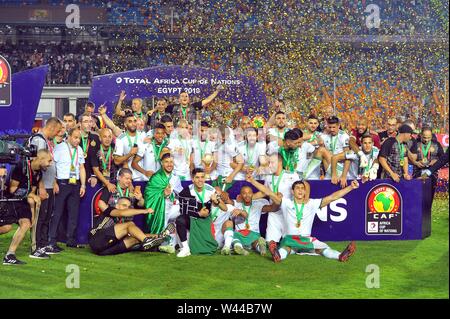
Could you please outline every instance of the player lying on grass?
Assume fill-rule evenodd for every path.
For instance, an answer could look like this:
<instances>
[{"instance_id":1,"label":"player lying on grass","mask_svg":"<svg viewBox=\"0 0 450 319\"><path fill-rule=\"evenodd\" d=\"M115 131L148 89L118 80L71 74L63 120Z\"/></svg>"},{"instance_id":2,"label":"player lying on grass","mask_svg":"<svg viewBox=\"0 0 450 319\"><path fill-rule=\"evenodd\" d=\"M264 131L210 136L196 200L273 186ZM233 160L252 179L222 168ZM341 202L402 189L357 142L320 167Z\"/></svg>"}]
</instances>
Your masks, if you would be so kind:
<instances>
[{"instance_id":1,"label":"player lying on grass","mask_svg":"<svg viewBox=\"0 0 450 319\"><path fill-rule=\"evenodd\" d=\"M245 186L241 188L240 194L242 199L242 203L236 202L233 204L237 209L242 210L246 213L239 224L237 217L235 220L235 230L232 243L234 251L240 255L247 255L250 253L245 248L255 249L257 251L263 256L265 256L267 251L265 239L260 234L259 225L261 214L268 212L269 202L265 199L252 200L254 194L252 188L248 186ZM224 246L221 253L229 254L231 247L229 246Z\"/></svg>"},{"instance_id":2,"label":"player lying on grass","mask_svg":"<svg viewBox=\"0 0 450 319\"><path fill-rule=\"evenodd\" d=\"M355 243L351 242L342 253L332 249L326 244L311 236L311 231L315 215L324 207L336 200L344 196L352 190L359 187L358 181L352 181L351 185L330 195L320 199L310 199L310 187L308 182L304 181L296 181L292 186L293 200L288 199L280 193L276 194L266 187L255 180L253 176L247 175L246 180L268 196L276 205L280 205L284 220L285 226L285 231L279 250L275 241L269 241L269 250L275 263L285 259L290 254L303 252L320 254L326 258L335 259L344 262L353 254L356 248Z\"/></svg>"},{"instance_id":3,"label":"player lying on grass","mask_svg":"<svg viewBox=\"0 0 450 319\"><path fill-rule=\"evenodd\" d=\"M140 228L135 225L133 221L129 221L122 223L115 223L113 217L130 217L141 214L152 214L154 209L134 209L130 208L131 202L129 198L125 197L121 197L114 208L110 206L97 217L98 218L94 223L94 228L90 231L88 236L89 244L93 252L98 255L111 255L123 253L131 251L137 248L146 250L159 245L164 241L164 238L167 234L156 235L144 234ZM175 228L171 223L173 232Z\"/></svg>"}]
</instances>

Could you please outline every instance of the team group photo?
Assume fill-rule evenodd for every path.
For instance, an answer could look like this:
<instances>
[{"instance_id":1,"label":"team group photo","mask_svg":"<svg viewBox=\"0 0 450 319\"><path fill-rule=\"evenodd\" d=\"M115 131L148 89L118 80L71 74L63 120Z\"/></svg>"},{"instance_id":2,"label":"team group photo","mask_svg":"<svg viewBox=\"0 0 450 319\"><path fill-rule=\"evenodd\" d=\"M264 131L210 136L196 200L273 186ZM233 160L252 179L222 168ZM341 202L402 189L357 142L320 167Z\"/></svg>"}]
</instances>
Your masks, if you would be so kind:
<instances>
[{"instance_id":1,"label":"team group photo","mask_svg":"<svg viewBox=\"0 0 450 319\"><path fill-rule=\"evenodd\" d=\"M448 1L336 1L314 2L265 0L214 1L142 0L117 1L0 0L0 287L1 299L350 299L448 298Z\"/></svg>"}]
</instances>

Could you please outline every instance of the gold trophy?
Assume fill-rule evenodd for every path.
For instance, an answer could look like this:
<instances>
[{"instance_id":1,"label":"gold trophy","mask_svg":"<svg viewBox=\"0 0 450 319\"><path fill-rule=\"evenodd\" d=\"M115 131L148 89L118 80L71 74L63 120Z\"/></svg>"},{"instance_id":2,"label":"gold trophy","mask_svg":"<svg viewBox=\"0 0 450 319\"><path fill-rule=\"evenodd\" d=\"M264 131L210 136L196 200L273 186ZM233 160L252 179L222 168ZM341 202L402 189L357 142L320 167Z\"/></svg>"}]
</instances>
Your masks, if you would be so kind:
<instances>
[{"instance_id":1,"label":"gold trophy","mask_svg":"<svg viewBox=\"0 0 450 319\"><path fill-rule=\"evenodd\" d=\"M212 155L213 154L205 154L202 159L205 165L205 167L211 167L212 163L213 163L214 159ZM205 178L206 180L210 180L210 175L209 173L205 173Z\"/></svg>"}]
</instances>

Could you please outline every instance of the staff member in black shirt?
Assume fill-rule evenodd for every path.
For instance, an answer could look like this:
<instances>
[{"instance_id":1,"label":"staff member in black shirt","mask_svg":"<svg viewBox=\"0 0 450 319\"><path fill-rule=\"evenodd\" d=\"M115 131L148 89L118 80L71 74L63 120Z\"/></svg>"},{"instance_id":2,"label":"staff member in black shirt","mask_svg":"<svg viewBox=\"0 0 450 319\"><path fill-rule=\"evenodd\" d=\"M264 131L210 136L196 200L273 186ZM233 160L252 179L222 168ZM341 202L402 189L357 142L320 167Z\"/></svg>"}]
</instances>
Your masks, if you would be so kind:
<instances>
[{"instance_id":1,"label":"staff member in black shirt","mask_svg":"<svg viewBox=\"0 0 450 319\"><path fill-rule=\"evenodd\" d=\"M96 133L91 133L92 127L92 116L88 114L82 114L79 119L81 131L81 140L80 145L83 151L83 155L85 159L85 166L87 181L93 188L97 183L97 178L92 170L91 161L92 158L95 157L99 149L101 143L99 137Z\"/></svg>"},{"instance_id":2,"label":"staff member in black shirt","mask_svg":"<svg viewBox=\"0 0 450 319\"><path fill-rule=\"evenodd\" d=\"M408 147L407 143L410 141L413 130L409 125L404 124L399 129L399 134L395 137L390 137L383 143L380 151L378 160L383 170L381 176L383 178L387 178L391 177L395 182L399 182L403 178L409 181L412 177L408 174Z\"/></svg>"},{"instance_id":3,"label":"staff member in black shirt","mask_svg":"<svg viewBox=\"0 0 450 319\"><path fill-rule=\"evenodd\" d=\"M201 110L205 106L214 100L219 93L223 88L220 84L215 91L209 96L205 99L201 101L197 102L191 104L189 94L185 92L180 93L178 101L179 104L172 104L167 107L166 112L172 114L172 118L175 126L177 126L179 120L184 119L191 123L196 119L197 111Z\"/></svg>"},{"instance_id":4,"label":"staff member in black shirt","mask_svg":"<svg viewBox=\"0 0 450 319\"><path fill-rule=\"evenodd\" d=\"M112 137L113 135L111 129L107 128L102 128L99 133L101 144L96 154L90 158L93 171L96 176L98 180L102 182L103 186L107 188L111 192L115 192L116 190L115 182L117 178L116 176L118 168L115 164L113 158L113 154L115 146L112 142Z\"/></svg>"},{"instance_id":5,"label":"staff member in black shirt","mask_svg":"<svg viewBox=\"0 0 450 319\"><path fill-rule=\"evenodd\" d=\"M11 176L11 181L9 187L9 193L11 197L21 199L21 201L8 203L8 208L14 212L19 226L13 237L7 252L3 260L3 265L16 265L25 264L25 262L18 260L15 255L16 250L22 241L26 233L32 226L35 227L34 214L35 207L40 205L41 201L36 192L39 182L42 176L42 172L47 170L50 166L52 162L51 153L47 150L43 149L38 151L36 158L17 164L13 170ZM31 253L29 257L43 259L48 259L49 257L43 249L37 249ZM3 227L7 225L0 225L0 230L7 232L11 230L11 227Z\"/></svg>"},{"instance_id":6,"label":"staff member in black shirt","mask_svg":"<svg viewBox=\"0 0 450 319\"><path fill-rule=\"evenodd\" d=\"M147 125L149 129L154 130L157 124L160 123L162 117L169 113L166 113L166 109L168 105L167 100L164 98L158 98L156 103L156 107L153 109L148 111L147 114L148 119L147 121Z\"/></svg>"},{"instance_id":7,"label":"staff member in black shirt","mask_svg":"<svg viewBox=\"0 0 450 319\"><path fill-rule=\"evenodd\" d=\"M54 156L54 160L56 164L57 180L59 191L56 197L54 213L51 218L49 233L49 245L46 249L47 254L56 254L63 250L56 245L58 229L64 210L67 206L68 217L67 234L67 247L78 248L82 246L77 245L76 232L78 221L80 198L84 196L86 187L86 172L84 166L85 160L82 148L79 146L81 138L81 134L80 129L76 128L69 131L67 141L58 145L55 149Z\"/></svg>"}]
</instances>

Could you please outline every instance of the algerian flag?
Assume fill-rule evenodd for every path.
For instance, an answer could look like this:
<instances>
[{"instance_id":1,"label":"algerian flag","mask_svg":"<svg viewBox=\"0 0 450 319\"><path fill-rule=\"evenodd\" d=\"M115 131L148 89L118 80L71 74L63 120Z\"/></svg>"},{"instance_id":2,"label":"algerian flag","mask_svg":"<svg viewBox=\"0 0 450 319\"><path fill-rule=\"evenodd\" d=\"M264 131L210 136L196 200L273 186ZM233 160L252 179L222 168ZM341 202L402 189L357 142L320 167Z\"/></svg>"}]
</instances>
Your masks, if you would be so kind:
<instances>
[{"instance_id":1,"label":"algerian flag","mask_svg":"<svg viewBox=\"0 0 450 319\"><path fill-rule=\"evenodd\" d=\"M164 230L165 222L165 203L164 190L169 184L169 178L162 168L153 175L148 182L144 193L145 207L154 209L154 214L148 214L146 221L146 231L152 234L158 234Z\"/></svg>"}]
</instances>

